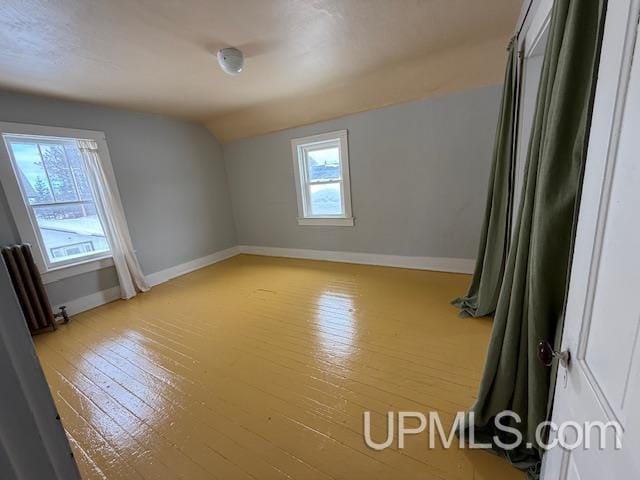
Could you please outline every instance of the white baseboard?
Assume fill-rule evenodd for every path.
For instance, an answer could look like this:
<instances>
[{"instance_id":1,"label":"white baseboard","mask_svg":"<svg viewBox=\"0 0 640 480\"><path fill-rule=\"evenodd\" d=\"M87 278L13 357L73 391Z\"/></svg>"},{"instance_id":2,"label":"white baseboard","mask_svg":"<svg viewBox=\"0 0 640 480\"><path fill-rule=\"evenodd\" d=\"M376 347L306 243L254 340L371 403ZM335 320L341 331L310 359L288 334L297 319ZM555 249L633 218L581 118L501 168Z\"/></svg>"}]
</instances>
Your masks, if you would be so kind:
<instances>
[{"instance_id":1,"label":"white baseboard","mask_svg":"<svg viewBox=\"0 0 640 480\"><path fill-rule=\"evenodd\" d=\"M177 277L224 260L233 256L237 255L238 251L237 247L232 247L227 249L151 274L146 277L150 286L154 286L160 284ZM56 313L60 305L65 305L69 315L74 315L97 307L116 300L120 299L120 287L116 286L95 293L90 295L62 303L53 308Z\"/></svg>"},{"instance_id":2,"label":"white baseboard","mask_svg":"<svg viewBox=\"0 0 640 480\"><path fill-rule=\"evenodd\" d=\"M233 247L163 270L151 274L146 277L150 286L155 286L175 278L216 263L242 253L257 255L317 260L392 267L468 274L474 271L475 259L431 257L419 257L319 250L253 246L242 245ZM69 315L74 315L116 300L120 298L120 290L119 285L78 299L65 302Z\"/></svg>"},{"instance_id":3,"label":"white baseboard","mask_svg":"<svg viewBox=\"0 0 640 480\"><path fill-rule=\"evenodd\" d=\"M330 261L348 263L394 267L403 268L467 274L474 273L475 259L434 257L421 257L377 254L303 249L295 249L241 245L237 247L240 253L269 256Z\"/></svg>"},{"instance_id":4,"label":"white baseboard","mask_svg":"<svg viewBox=\"0 0 640 480\"><path fill-rule=\"evenodd\" d=\"M146 276L147 281L151 287L163 283L172 279L216 263L234 256L238 254L238 247L230 247L230 248L216 252L212 254L163 270L151 274Z\"/></svg>"},{"instance_id":5,"label":"white baseboard","mask_svg":"<svg viewBox=\"0 0 640 480\"><path fill-rule=\"evenodd\" d=\"M116 300L120 298L120 287L116 285L116 286L82 297L62 303L53 307L54 313L57 313L60 306L65 304L68 315L74 315L86 311Z\"/></svg>"}]
</instances>

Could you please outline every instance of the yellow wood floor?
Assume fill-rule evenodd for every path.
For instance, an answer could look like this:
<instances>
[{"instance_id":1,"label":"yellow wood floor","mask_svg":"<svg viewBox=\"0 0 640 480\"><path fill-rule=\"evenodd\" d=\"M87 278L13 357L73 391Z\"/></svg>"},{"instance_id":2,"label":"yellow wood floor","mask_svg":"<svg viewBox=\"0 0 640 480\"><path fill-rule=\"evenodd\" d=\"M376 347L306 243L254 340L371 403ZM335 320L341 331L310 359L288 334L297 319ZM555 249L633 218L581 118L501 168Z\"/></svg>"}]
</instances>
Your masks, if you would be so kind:
<instances>
[{"instance_id":1,"label":"yellow wood floor","mask_svg":"<svg viewBox=\"0 0 640 480\"><path fill-rule=\"evenodd\" d=\"M386 411L440 411L445 422L473 403L491 327L489 319L459 319L448 301L465 291L470 277L462 275L242 255L171 281L129 301L119 301L76 316L68 326L35 338L36 348L84 479L369 479L520 479L524 476L490 453L457 448L428 450L427 434L410 437L402 451L395 446L382 452L369 449L363 441L363 411L373 411L372 432L377 441L386 435Z\"/></svg>"}]
</instances>

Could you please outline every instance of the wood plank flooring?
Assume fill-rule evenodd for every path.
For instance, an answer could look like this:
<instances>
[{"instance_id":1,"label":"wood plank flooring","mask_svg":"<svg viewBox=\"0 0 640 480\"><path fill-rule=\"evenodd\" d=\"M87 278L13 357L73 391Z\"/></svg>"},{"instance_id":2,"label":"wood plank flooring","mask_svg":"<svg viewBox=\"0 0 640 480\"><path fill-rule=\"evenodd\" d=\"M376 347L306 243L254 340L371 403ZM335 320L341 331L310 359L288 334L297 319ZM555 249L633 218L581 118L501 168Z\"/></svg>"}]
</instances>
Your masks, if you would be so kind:
<instances>
[{"instance_id":1,"label":"wood plank flooring","mask_svg":"<svg viewBox=\"0 0 640 480\"><path fill-rule=\"evenodd\" d=\"M132 300L115 302L80 315L54 333L35 337L35 345L84 479L324 479L386 479L495 480L524 478L519 472L489 453L456 448L428 450L426 433L408 437L404 450L394 447L379 452L367 447L363 439L363 411L372 411L372 437L380 442L386 435L386 411L439 411L448 423L456 412L472 405L476 392L491 326L488 319L459 319L449 301L466 290L469 276L400 269L242 255L165 283Z\"/></svg>"}]
</instances>

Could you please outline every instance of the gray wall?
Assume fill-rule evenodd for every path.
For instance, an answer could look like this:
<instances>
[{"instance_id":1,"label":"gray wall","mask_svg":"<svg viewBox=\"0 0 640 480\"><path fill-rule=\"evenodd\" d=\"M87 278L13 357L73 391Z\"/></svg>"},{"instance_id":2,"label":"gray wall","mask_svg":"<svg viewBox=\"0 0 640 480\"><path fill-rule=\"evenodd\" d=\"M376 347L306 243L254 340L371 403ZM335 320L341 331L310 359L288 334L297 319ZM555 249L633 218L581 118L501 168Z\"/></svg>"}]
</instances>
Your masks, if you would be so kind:
<instances>
[{"instance_id":1,"label":"gray wall","mask_svg":"<svg viewBox=\"0 0 640 480\"><path fill-rule=\"evenodd\" d=\"M313 125L291 129L223 145L239 244L278 247L437 257L474 258L481 228L501 87L496 86L471 90L441 97L384 108ZM297 226L297 210L293 166L289 140L293 138L331 131L346 128L349 133L350 167L353 212L356 219L355 227Z\"/></svg>"},{"instance_id":2,"label":"gray wall","mask_svg":"<svg viewBox=\"0 0 640 480\"><path fill-rule=\"evenodd\" d=\"M162 116L137 113L22 94L0 92L0 120L105 131L132 238L145 275L239 244L434 257L472 258L476 255L501 87L488 87L371 111L330 121L248 139L221 146L203 126ZM349 130L353 213L357 220L354 227L298 226L295 187L289 139L339 129ZM114 268L81 275L46 285L54 305L118 285ZM3 192L0 188L0 245L20 241Z\"/></svg>"},{"instance_id":3,"label":"gray wall","mask_svg":"<svg viewBox=\"0 0 640 480\"><path fill-rule=\"evenodd\" d=\"M0 121L5 121L104 131L133 241L144 273L150 274L198 258L235 245L236 240L224 163L220 145L204 126L163 116L129 112L87 104L54 100L35 96L4 92L0 92ZM53 305L77 298L117 285L117 279L113 267L56 282L47 286ZM20 241L4 194L0 190L0 245Z\"/></svg>"}]
</instances>

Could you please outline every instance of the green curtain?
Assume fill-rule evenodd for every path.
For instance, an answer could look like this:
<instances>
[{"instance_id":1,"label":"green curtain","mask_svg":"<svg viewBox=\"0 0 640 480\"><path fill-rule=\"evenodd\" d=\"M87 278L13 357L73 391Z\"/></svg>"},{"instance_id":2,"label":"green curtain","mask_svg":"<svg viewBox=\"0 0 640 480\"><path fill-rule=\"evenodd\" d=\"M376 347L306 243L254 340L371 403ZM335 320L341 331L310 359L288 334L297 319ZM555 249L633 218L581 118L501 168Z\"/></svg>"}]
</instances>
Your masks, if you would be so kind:
<instances>
[{"instance_id":1,"label":"green curtain","mask_svg":"<svg viewBox=\"0 0 640 480\"><path fill-rule=\"evenodd\" d=\"M478 317L492 314L495 310L505 268L510 235L513 197L513 183L515 132L517 116L516 111L517 95L517 42L515 38L508 45L508 56L500 111L498 121L483 224L480 242L472 281L466 296L454 300L452 304L460 308L462 317Z\"/></svg>"},{"instance_id":2,"label":"green curtain","mask_svg":"<svg viewBox=\"0 0 640 480\"><path fill-rule=\"evenodd\" d=\"M525 170L524 184L513 241L509 254L495 314L489 349L477 400L474 406L476 438L490 440L494 434L493 419L500 411L511 410L520 415L523 422L516 426L523 434L526 442L536 444L535 429L547 416L547 403L552 379L549 368L542 365L536 358L536 346L542 340L552 341L562 320L574 235L574 224L577 214L599 58L606 0L556 0L553 7ZM534 477L539 463L540 451L523 447L514 451L504 452L515 465L528 469Z\"/></svg>"}]
</instances>

